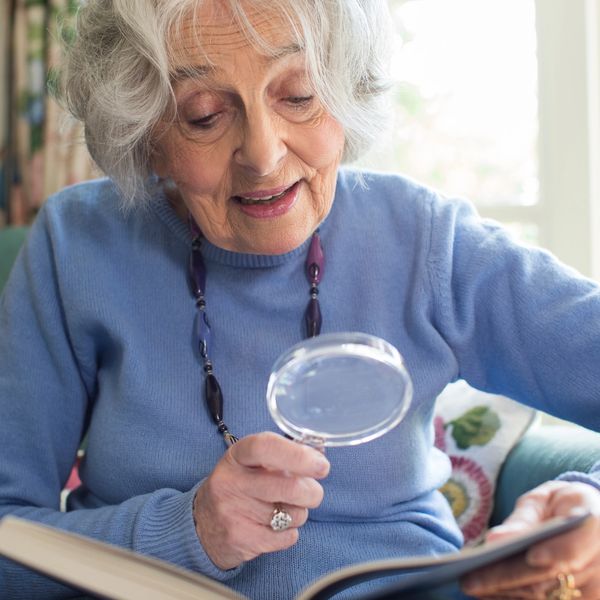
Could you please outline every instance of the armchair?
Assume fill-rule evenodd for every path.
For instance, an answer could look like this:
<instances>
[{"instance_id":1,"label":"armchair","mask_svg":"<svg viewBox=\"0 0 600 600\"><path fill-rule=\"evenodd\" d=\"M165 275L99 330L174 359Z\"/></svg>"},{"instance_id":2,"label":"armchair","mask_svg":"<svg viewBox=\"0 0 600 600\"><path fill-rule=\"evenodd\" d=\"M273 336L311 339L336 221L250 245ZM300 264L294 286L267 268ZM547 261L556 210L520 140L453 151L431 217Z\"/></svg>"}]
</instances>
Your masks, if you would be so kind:
<instances>
[{"instance_id":1,"label":"armchair","mask_svg":"<svg viewBox=\"0 0 600 600\"><path fill-rule=\"evenodd\" d=\"M501 522L510 514L517 498L522 494L545 481L553 479L561 473L571 470L582 472L588 472L594 464L600 460L600 434L578 426L554 425L535 425L525 434L508 455L499 473L490 524L495 525Z\"/></svg>"},{"instance_id":2,"label":"armchair","mask_svg":"<svg viewBox=\"0 0 600 600\"><path fill-rule=\"evenodd\" d=\"M7 280L14 261L25 238L28 230L26 227L8 227L0 230L0 294Z\"/></svg>"}]
</instances>

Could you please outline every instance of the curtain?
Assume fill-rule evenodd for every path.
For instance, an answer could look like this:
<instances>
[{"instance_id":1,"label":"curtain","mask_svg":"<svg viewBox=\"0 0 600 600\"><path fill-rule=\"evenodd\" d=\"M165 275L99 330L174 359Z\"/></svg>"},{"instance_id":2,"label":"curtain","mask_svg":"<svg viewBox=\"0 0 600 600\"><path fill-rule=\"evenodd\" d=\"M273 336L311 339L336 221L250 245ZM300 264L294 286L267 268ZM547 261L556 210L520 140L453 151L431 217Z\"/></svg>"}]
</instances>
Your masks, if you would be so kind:
<instances>
[{"instance_id":1,"label":"curtain","mask_svg":"<svg viewBox=\"0 0 600 600\"><path fill-rule=\"evenodd\" d=\"M84 145L81 127L68 118L47 92L55 84L60 61L62 40L68 41L73 34L73 23L77 7L77 0L0 0L0 39L3 61L0 74L2 85L0 92L0 224L22 225L30 222L46 197L67 185L96 176L96 171Z\"/></svg>"}]
</instances>

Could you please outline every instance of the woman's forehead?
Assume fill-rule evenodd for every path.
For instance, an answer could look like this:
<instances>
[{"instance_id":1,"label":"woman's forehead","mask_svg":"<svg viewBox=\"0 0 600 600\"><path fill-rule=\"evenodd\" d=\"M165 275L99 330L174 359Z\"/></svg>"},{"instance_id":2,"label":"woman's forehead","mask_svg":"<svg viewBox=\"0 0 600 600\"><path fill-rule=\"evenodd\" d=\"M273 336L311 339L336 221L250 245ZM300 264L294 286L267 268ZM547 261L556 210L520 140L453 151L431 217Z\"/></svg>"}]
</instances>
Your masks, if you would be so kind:
<instances>
[{"instance_id":1,"label":"woman's forehead","mask_svg":"<svg viewBox=\"0 0 600 600\"><path fill-rule=\"evenodd\" d=\"M250 50L263 53L266 59L276 57L280 54L290 53L290 48L298 49L298 40L294 31L286 17L277 10L247 2L243 3L244 12L253 30L260 41L260 46L249 31L232 12L225 2L205 2L199 7L185 15L179 26L171 35L171 55L174 68L196 65L199 61L203 63L215 64L241 50Z\"/></svg>"}]
</instances>

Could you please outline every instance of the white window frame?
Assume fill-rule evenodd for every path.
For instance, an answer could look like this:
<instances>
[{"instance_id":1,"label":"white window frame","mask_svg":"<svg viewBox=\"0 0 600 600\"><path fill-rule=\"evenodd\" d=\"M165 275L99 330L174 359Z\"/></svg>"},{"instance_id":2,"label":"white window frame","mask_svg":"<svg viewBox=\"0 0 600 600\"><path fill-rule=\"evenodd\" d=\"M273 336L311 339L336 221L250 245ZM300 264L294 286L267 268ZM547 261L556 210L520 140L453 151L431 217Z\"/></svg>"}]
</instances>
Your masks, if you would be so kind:
<instances>
[{"instance_id":1,"label":"white window frame","mask_svg":"<svg viewBox=\"0 0 600 600\"><path fill-rule=\"evenodd\" d=\"M539 110L539 164L540 202L535 206L479 208L482 215L506 222L527 222L537 224L540 244L554 253L563 261L588 276L600 280L600 0L536 0L536 18L538 62ZM507 44L511 34L507 31Z\"/></svg>"}]
</instances>

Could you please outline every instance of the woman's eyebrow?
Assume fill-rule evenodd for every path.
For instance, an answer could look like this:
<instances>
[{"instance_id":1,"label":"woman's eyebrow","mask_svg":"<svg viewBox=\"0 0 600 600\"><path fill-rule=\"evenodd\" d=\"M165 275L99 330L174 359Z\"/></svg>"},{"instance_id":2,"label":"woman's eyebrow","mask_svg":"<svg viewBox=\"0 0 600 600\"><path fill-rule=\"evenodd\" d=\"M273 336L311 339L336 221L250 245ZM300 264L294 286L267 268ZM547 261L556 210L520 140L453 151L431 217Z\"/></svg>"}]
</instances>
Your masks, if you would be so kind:
<instances>
[{"instance_id":1,"label":"woman's eyebrow","mask_svg":"<svg viewBox=\"0 0 600 600\"><path fill-rule=\"evenodd\" d=\"M170 77L172 82L180 82L189 79L201 79L214 72L218 69L211 65L190 65L186 66L178 67L171 72Z\"/></svg>"},{"instance_id":2,"label":"woman's eyebrow","mask_svg":"<svg viewBox=\"0 0 600 600\"><path fill-rule=\"evenodd\" d=\"M273 62L289 55L299 53L303 51L304 47L297 43L294 43L287 46L275 49L271 54L266 57L266 60L268 63Z\"/></svg>"},{"instance_id":3,"label":"woman's eyebrow","mask_svg":"<svg viewBox=\"0 0 600 600\"><path fill-rule=\"evenodd\" d=\"M196 64L193 65L178 67L171 72L171 80L174 82L180 82L189 79L201 79L219 70L218 66L206 64ZM266 64L270 64L290 55L304 51L301 45L295 43L287 46L275 49L264 57Z\"/></svg>"}]
</instances>

